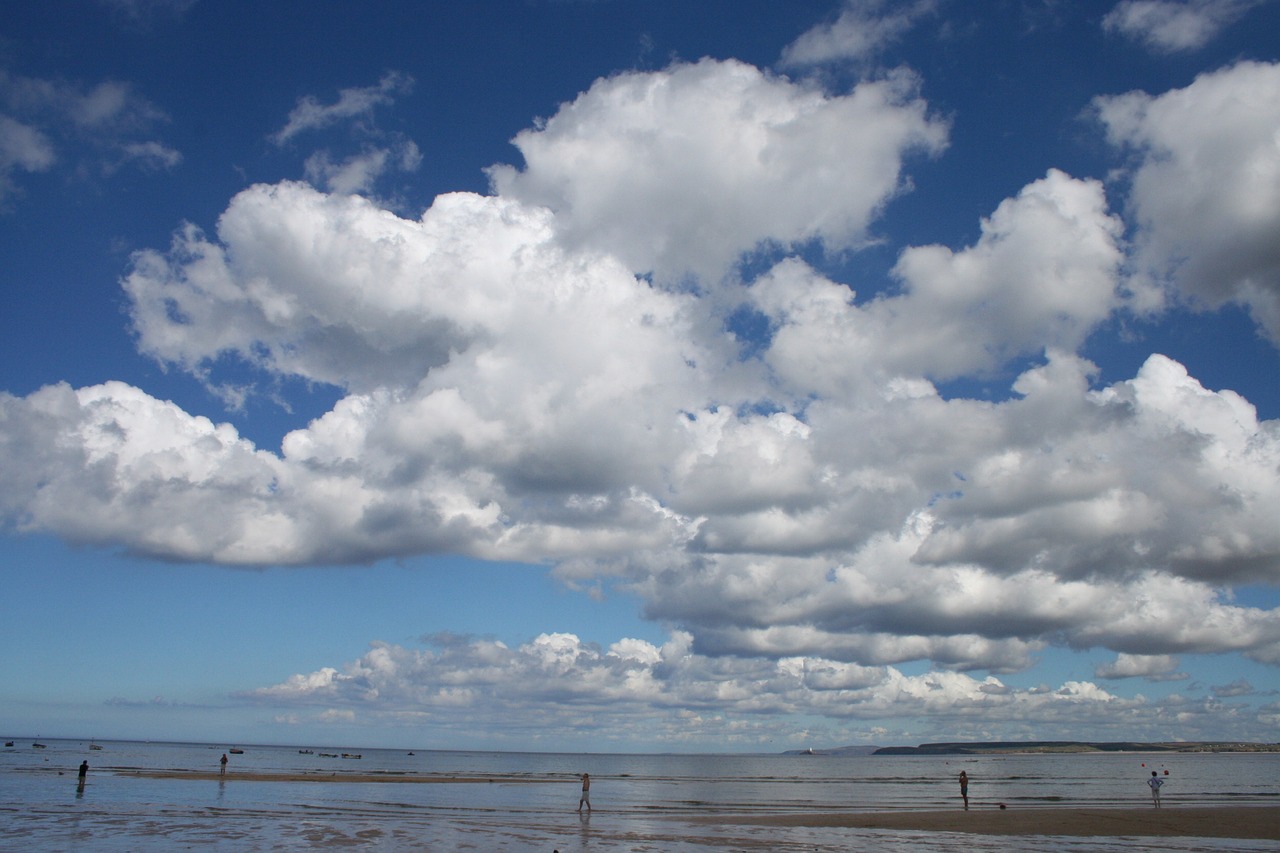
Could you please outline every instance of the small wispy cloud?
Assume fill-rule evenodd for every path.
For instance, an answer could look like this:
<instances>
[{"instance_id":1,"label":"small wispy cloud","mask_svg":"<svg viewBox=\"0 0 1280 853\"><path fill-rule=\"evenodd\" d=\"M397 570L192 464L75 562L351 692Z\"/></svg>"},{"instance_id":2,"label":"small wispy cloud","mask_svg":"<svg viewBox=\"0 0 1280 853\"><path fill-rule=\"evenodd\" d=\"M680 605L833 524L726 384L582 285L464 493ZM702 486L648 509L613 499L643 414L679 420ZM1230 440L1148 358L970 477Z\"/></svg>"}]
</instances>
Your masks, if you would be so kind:
<instances>
[{"instance_id":1,"label":"small wispy cloud","mask_svg":"<svg viewBox=\"0 0 1280 853\"><path fill-rule=\"evenodd\" d=\"M1239 679L1226 685L1212 686L1212 693L1219 698L1226 698L1239 697L1253 695L1256 691L1252 684L1247 679Z\"/></svg>"},{"instance_id":2,"label":"small wispy cloud","mask_svg":"<svg viewBox=\"0 0 1280 853\"><path fill-rule=\"evenodd\" d=\"M99 4L116 11L131 21L143 23L166 18L179 18L197 4L199 0L98 0Z\"/></svg>"},{"instance_id":3,"label":"small wispy cloud","mask_svg":"<svg viewBox=\"0 0 1280 853\"><path fill-rule=\"evenodd\" d=\"M1124 0L1105 16L1102 23L1104 29L1136 40L1156 53L1172 53L1195 50L1204 46L1226 27L1238 20L1264 0Z\"/></svg>"},{"instance_id":4,"label":"small wispy cloud","mask_svg":"<svg viewBox=\"0 0 1280 853\"><path fill-rule=\"evenodd\" d=\"M327 149L317 152L308 158L305 164L305 174L309 182L338 194L349 194L369 192L379 177L389 171L402 171L411 172L417 169L421 162L421 154L416 144L406 139L398 139L388 146L369 146L357 154L344 160L335 160Z\"/></svg>"},{"instance_id":5,"label":"small wispy cloud","mask_svg":"<svg viewBox=\"0 0 1280 853\"><path fill-rule=\"evenodd\" d=\"M817 26L807 31L784 49L781 62L785 66L815 65L839 61L862 60L872 57L886 46L901 38L919 19L933 11L936 5L934 0L917 0L911 3L890 5L881 0L847 0L843 10L834 22Z\"/></svg>"},{"instance_id":6,"label":"small wispy cloud","mask_svg":"<svg viewBox=\"0 0 1280 853\"><path fill-rule=\"evenodd\" d=\"M340 90L336 101L329 104L322 103L312 95L304 96L290 113L284 127L270 137L278 145L283 145L296 136L307 131L324 128L344 120L370 115L376 106L392 104L396 95L410 92L414 82L412 77L392 71L385 74L375 86L347 88Z\"/></svg>"},{"instance_id":7,"label":"small wispy cloud","mask_svg":"<svg viewBox=\"0 0 1280 853\"><path fill-rule=\"evenodd\" d=\"M45 134L35 128L4 115L0 114L0 203L15 191L14 173L21 171L30 173L44 171L54 163L56 158L51 142Z\"/></svg>"},{"instance_id":8,"label":"small wispy cloud","mask_svg":"<svg viewBox=\"0 0 1280 853\"><path fill-rule=\"evenodd\" d=\"M21 191L17 178L18 172L39 173L60 165L83 174L111 175L130 164L148 171L171 170L182 161L182 153L158 140L149 138L155 127L167 120L166 114L136 92L130 84L110 79L89 85L76 81L22 76L0 68L0 125L0 201Z\"/></svg>"}]
</instances>

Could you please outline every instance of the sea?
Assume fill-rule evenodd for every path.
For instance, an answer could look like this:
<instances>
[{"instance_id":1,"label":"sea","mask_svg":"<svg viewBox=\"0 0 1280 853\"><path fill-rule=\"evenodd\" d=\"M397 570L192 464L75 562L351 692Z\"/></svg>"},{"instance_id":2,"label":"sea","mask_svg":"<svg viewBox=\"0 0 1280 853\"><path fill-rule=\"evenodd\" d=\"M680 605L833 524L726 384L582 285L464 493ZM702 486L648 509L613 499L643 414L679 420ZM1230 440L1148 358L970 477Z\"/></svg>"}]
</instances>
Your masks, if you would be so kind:
<instances>
[{"instance_id":1,"label":"sea","mask_svg":"<svg viewBox=\"0 0 1280 853\"><path fill-rule=\"evenodd\" d=\"M700 822L721 815L762 815L960 808L956 778L962 769L969 775L971 808L1148 807L1151 799L1144 781L1153 770L1162 776L1164 807L1280 804L1280 753L1260 753L919 756L732 754L586 754L372 749L355 747L239 745L230 758L226 779L152 778L137 771L216 771L228 744L130 742L62 740L8 737L15 745L0 748L0 851L305 851L542 851L546 853L693 853L697 851L906 853L927 848L932 853L1056 853L1164 851L1280 851L1280 842L1219 839L1014 837L948 833ZM435 777L438 783L250 781L236 776L250 772ZM592 812L577 813L581 773L591 774ZM90 763L85 785L77 783L80 762Z\"/></svg>"}]
</instances>

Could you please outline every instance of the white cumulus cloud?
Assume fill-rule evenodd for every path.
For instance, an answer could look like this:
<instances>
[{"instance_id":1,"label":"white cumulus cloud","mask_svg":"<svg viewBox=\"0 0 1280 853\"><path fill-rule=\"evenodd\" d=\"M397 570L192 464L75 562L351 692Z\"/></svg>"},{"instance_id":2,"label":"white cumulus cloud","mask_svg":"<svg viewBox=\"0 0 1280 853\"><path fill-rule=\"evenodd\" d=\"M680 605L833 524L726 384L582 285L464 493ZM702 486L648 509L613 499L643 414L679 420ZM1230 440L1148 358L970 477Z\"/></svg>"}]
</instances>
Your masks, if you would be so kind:
<instances>
[{"instance_id":1,"label":"white cumulus cloud","mask_svg":"<svg viewBox=\"0 0 1280 853\"><path fill-rule=\"evenodd\" d=\"M861 83L849 94L837 95L766 73L742 62L705 60L649 73L627 73L599 81L538 128L520 132L513 141L525 159L524 170L502 165L489 171L497 193L554 211L560 238L572 247L611 252L634 270L677 279L691 272L714 284L741 256L763 243L790 245L815 240L835 250L865 241L865 228L884 203L902 188L903 159L912 152L938 153L946 143L946 124L929 116L909 74Z\"/></svg>"},{"instance_id":2,"label":"white cumulus cloud","mask_svg":"<svg viewBox=\"0 0 1280 853\"><path fill-rule=\"evenodd\" d=\"M1133 153L1131 205L1138 228L1135 238L1138 277L1167 288L1194 305L1215 308L1229 302L1245 305L1273 343L1280 342L1280 208L1280 64L1242 62L1219 71L1203 74L1187 87L1158 95L1136 92L1096 99L1095 106L1112 142Z\"/></svg>"},{"instance_id":3,"label":"white cumulus cloud","mask_svg":"<svg viewBox=\"0 0 1280 853\"><path fill-rule=\"evenodd\" d=\"M1095 670L1096 677L1106 679L1119 679L1135 677L1144 677L1154 680L1164 680L1185 679L1186 675L1177 672L1180 660L1174 655L1138 655L1121 653L1110 663L1098 665Z\"/></svg>"},{"instance_id":4,"label":"white cumulus cloud","mask_svg":"<svg viewBox=\"0 0 1280 853\"><path fill-rule=\"evenodd\" d=\"M677 634L660 647L638 640L621 641L644 654L622 657L567 634L544 634L516 648L482 638L432 638L422 650L376 642L368 653L337 670L326 669L241 695L247 701L346 716L349 720L409 725L429 723L437 730L465 735L481 727L512 743L535 744L570 728L600 744L623 743L642 735L647 743L675 746L713 735L718 743L745 746L795 742L794 717L831 720L800 736L832 737L831 732L857 730L871 720L928 717L947 727L979 731L1032 718L1052 724L1061 736L1092 740L1155 737L1176 718L1181 731L1196 732L1208 708L1177 697L1162 702L1120 698L1091 682L1067 681L1055 687L1011 688L992 675L981 679L944 670L909 676L894 667L863 667L806 656L776 660L706 657L689 651L689 636Z\"/></svg>"},{"instance_id":5,"label":"white cumulus cloud","mask_svg":"<svg viewBox=\"0 0 1280 853\"><path fill-rule=\"evenodd\" d=\"M1051 169L994 206L971 245L902 247L887 291L864 293L794 247L854 248L904 181L908 153L940 151L946 134L909 83L894 77L836 95L734 62L705 61L601 80L546 122L516 137L526 166L492 169L493 194L442 194L418 217L401 216L335 183L330 193L297 181L250 186L231 199L212 233L183 225L167 249L137 252L122 283L141 352L216 385L221 364L236 361L272 381L295 378L339 388L339 402L270 449L121 382L0 397L0 517L6 525L167 559L247 564L357 563L424 552L545 563L570 584L609 580L643 599L645 614L673 631L663 647L625 638L604 649L552 632L514 649L490 640L438 640L426 651L381 643L357 662L320 668L250 694L255 701L364 714L463 716L490 705L513 719L541 706L550 722L707 712L714 708L871 720L915 712L990 719L1130 720L1164 711L1080 681L1038 690L1014 689L996 676L1025 670L1051 645L1118 655L1097 677L1154 674L1175 655L1234 653L1280 663L1280 615L1233 600L1234 585L1280 582L1280 428L1234 391L1207 388L1175 360L1153 353L1133 376L1104 383L1079 350L1092 332L1130 304L1125 273L1132 261L1208 304L1246 300L1265 325L1276 218L1262 100L1251 114L1230 100L1271 90L1274 67L1244 63L1162 96L1126 95L1098 105L1112 138L1139 151L1131 198L1134 255L1100 182ZM980 378L1008 386L988 400L939 391L940 382ZM745 311L762 320L758 340L739 340L730 319ZM755 275L738 261L764 244L779 260ZM1220 116L1175 133L1172 115ZM353 115L387 94L381 87L344 108ZM1189 185L1165 191L1157 176L1185 176ZM909 677L899 668L921 660L933 671Z\"/></svg>"}]
</instances>

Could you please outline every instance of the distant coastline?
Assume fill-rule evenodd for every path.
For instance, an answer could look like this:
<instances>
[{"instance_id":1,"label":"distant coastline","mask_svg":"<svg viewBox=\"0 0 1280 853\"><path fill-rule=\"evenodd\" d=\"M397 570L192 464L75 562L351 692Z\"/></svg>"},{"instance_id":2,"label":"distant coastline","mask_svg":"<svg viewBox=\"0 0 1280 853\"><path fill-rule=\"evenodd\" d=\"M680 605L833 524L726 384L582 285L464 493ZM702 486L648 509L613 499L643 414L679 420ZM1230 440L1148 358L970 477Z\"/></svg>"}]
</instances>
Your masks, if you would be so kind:
<instances>
[{"instance_id":1,"label":"distant coastline","mask_svg":"<svg viewBox=\"0 0 1280 853\"><path fill-rule=\"evenodd\" d=\"M995 754L1065 754L1130 752L1137 753L1269 753L1280 752L1280 743L1224 742L1089 742L1067 741L1000 741L996 742L965 742L927 743L912 747L885 747L874 749L872 755L972 755Z\"/></svg>"},{"instance_id":2,"label":"distant coastline","mask_svg":"<svg viewBox=\"0 0 1280 853\"><path fill-rule=\"evenodd\" d=\"M996 741L992 742L952 742L926 743L915 746L849 746L820 749L787 750L783 755L846 756L887 755L894 756L929 755L1052 754L1117 753L1280 753L1280 743L1196 741L1166 742L1091 742L1069 741Z\"/></svg>"}]
</instances>

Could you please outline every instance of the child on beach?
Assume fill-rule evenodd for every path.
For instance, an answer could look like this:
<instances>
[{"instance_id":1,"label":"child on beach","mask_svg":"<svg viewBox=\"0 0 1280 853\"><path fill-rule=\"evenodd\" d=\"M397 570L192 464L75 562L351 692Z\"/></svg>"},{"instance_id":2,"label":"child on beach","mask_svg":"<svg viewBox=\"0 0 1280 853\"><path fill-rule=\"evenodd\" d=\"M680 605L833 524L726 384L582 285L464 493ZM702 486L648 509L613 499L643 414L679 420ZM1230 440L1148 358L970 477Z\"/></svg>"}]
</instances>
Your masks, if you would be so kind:
<instances>
[{"instance_id":1,"label":"child on beach","mask_svg":"<svg viewBox=\"0 0 1280 853\"><path fill-rule=\"evenodd\" d=\"M1164 782L1158 777L1156 771L1151 771L1151 778L1146 781L1151 790L1154 807L1161 808L1160 793L1160 789Z\"/></svg>"}]
</instances>

